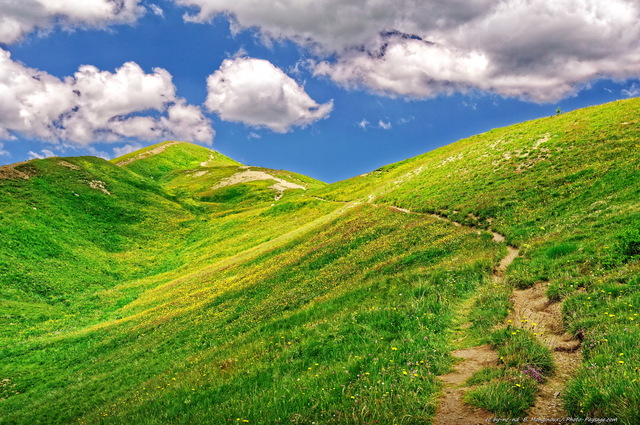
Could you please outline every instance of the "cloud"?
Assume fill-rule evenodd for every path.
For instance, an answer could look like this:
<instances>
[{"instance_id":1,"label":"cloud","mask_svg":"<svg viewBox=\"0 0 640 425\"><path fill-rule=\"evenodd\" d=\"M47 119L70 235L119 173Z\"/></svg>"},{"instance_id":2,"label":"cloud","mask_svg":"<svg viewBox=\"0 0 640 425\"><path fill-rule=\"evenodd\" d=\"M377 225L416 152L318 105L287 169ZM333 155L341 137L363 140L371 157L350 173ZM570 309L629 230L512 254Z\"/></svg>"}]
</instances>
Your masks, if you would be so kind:
<instances>
[{"instance_id":1,"label":"cloud","mask_svg":"<svg viewBox=\"0 0 640 425\"><path fill-rule=\"evenodd\" d=\"M428 0L417 2L413 0L354 0L347 2L336 0L281 0L276 7L272 3L249 0L173 0L178 4L195 7L195 13L185 16L190 21L206 22L218 14L229 16L235 31L256 27L265 39L291 39L324 58L315 65L315 76L325 76L350 89L361 88L388 96L426 98L457 92L479 91L540 102L551 102L571 95L594 79L604 78L625 79L640 76L640 3L636 0L452 0L448 1Z\"/></svg>"},{"instance_id":2,"label":"cloud","mask_svg":"<svg viewBox=\"0 0 640 425\"><path fill-rule=\"evenodd\" d=\"M625 89L622 90L622 93L626 96L631 97L635 97L640 96L640 85L633 83L629 88Z\"/></svg>"},{"instance_id":3,"label":"cloud","mask_svg":"<svg viewBox=\"0 0 640 425\"><path fill-rule=\"evenodd\" d=\"M162 8L155 4L151 4L148 6L152 13L153 13L157 16L162 17L164 17L164 11Z\"/></svg>"},{"instance_id":4,"label":"cloud","mask_svg":"<svg viewBox=\"0 0 640 425\"><path fill-rule=\"evenodd\" d=\"M112 150L114 154L114 157L120 157L136 151L142 148L142 145L138 144L139 143L136 143L132 144L127 144L123 146L119 147L114 147Z\"/></svg>"},{"instance_id":5,"label":"cloud","mask_svg":"<svg viewBox=\"0 0 640 425\"><path fill-rule=\"evenodd\" d=\"M476 104L478 103L472 102L462 101L462 105L467 108L474 110L474 111L477 110L478 105Z\"/></svg>"},{"instance_id":6,"label":"cloud","mask_svg":"<svg viewBox=\"0 0 640 425\"><path fill-rule=\"evenodd\" d=\"M355 124L363 130L365 130L370 126L370 122L368 120L364 119L363 119L359 122Z\"/></svg>"},{"instance_id":7,"label":"cloud","mask_svg":"<svg viewBox=\"0 0 640 425\"><path fill-rule=\"evenodd\" d=\"M146 73L134 62L127 62L113 73L101 70L89 65L81 66L73 76L60 79L12 60L9 53L0 48L0 97L4 100L0 105L0 138L9 139L14 132L25 136L52 142L68 142L86 146L94 142L102 141L113 142L125 139L155 140L174 138L209 143L213 140L214 133L209 121L198 107L185 104L183 99L177 97L171 76L165 69L155 68L152 73Z\"/></svg>"},{"instance_id":8,"label":"cloud","mask_svg":"<svg viewBox=\"0 0 640 425\"><path fill-rule=\"evenodd\" d=\"M210 120L204 115L200 107L192 105L187 105L184 99L178 99L167 109L167 116L160 119L160 127L164 133L171 135L175 138L187 141L197 141L207 144L211 144L216 133L211 126Z\"/></svg>"},{"instance_id":9,"label":"cloud","mask_svg":"<svg viewBox=\"0 0 640 425\"><path fill-rule=\"evenodd\" d=\"M408 117L401 117L397 122L398 125L404 125L409 123L415 120L415 116L412 115Z\"/></svg>"},{"instance_id":10,"label":"cloud","mask_svg":"<svg viewBox=\"0 0 640 425\"><path fill-rule=\"evenodd\" d=\"M470 88L472 81L482 78L489 71L489 60L482 52L467 52L445 48L421 40L393 37L383 44L381 39L370 47L373 51L378 44L385 45L384 49L372 54L368 51L346 51L336 63L322 62L315 67L314 74L319 75L327 75L340 84L351 88L365 86L379 93L394 96L398 95L412 97L432 97L441 93L449 93Z\"/></svg>"},{"instance_id":11,"label":"cloud","mask_svg":"<svg viewBox=\"0 0 640 425\"><path fill-rule=\"evenodd\" d=\"M479 15L495 1L485 0L425 0L417 2L413 0L353 0L346 2L342 0L279 0L276 6L271 2L263 2L252 0L174 0L176 4L192 7L198 11L194 14L185 14L185 20L193 22L207 22L217 15L229 15L235 31L254 27L259 28L264 37L275 39L292 39L302 44L314 45L328 51L337 51L348 46L361 44L382 31L394 29L412 33L440 27L454 27Z\"/></svg>"},{"instance_id":12,"label":"cloud","mask_svg":"<svg viewBox=\"0 0 640 425\"><path fill-rule=\"evenodd\" d=\"M42 149L40 154L32 151L28 151L28 159L43 159L52 157L56 156L55 153L50 150L46 149Z\"/></svg>"},{"instance_id":13,"label":"cloud","mask_svg":"<svg viewBox=\"0 0 640 425\"><path fill-rule=\"evenodd\" d=\"M0 143L0 156L11 156L10 152L6 150L4 150L4 144L2 143Z\"/></svg>"},{"instance_id":14,"label":"cloud","mask_svg":"<svg viewBox=\"0 0 640 425\"><path fill-rule=\"evenodd\" d=\"M381 120L379 120L378 125L378 127L384 130L389 130L392 128L392 124L389 122L384 122Z\"/></svg>"},{"instance_id":15,"label":"cloud","mask_svg":"<svg viewBox=\"0 0 640 425\"><path fill-rule=\"evenodd\" d=\"M38 0L15 0L0 2L0 43L10 44L19 40L26 34L37 28L43 31L48 31L56 25L68 30L79 27L104 27L109 25L135 22L139 17L145 13L145 8L140 5L140 0L64 0L60 1Z\"/></svg>"},{"instance_id":16,"label":"cloud","mask_svg":"<svg viewBox=\"0 0 640 425\"><path fill-rule=\"evenodd\" d=\"M208 77L207 82L208 94L205 105L210 111L217 113L224 120L244 123L250 126L268 128L276 132L285 133L295 126L303 127L318 120L328 117L333 107L332 101L324 104L318 104L307 94L303 88L281 70L264 59L245 58L225 59L218 71Z\"/></svg>"}]
</instances>

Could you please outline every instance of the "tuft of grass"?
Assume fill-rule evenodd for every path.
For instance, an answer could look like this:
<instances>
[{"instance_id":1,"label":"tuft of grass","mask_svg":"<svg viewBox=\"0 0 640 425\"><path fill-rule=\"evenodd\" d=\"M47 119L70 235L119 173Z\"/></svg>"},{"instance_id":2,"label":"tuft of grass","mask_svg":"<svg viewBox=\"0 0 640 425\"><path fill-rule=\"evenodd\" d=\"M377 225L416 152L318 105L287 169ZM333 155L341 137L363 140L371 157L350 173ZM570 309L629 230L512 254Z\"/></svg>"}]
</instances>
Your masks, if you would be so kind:
<instances>
[{"instance_id":1,"label":"tuft of grass","mask_svg":"<svg viewBox=\"0 0 640 425\"><path fill-rule=\"evenodd\" d=\"M508 315L511 303L510 302L511 287L507 285L492 282L486 289L479 291L467 317L471 325L469 332L472 339L470 345L479 345L489 342L491 333L490 331L494 326L503 322Z\"/></svg>"},{"instance_id":2,"label":"tuft of grass","mask_svg":"<svg viewBox=\"0 0 640 425\"><path fill-rule=\"evenodd\" d=\"M547 249L546 253L549 258L558 258L563 257L576 251L578 246L574 243L569 243L563 242L565 243L560 243L553 246Z\"/></svg>"},{"instance_id":3,"label":"tuft of grass","mask_svg":"<svg viewBox=\"0 0 640 425\"><path fill-rule=\"evenodd\" d=\"M486 384L481 385L465 393L464 400L468 404L485 409L493 413L498 417L511 418L518 418L527 417L526 412L534 403L537 390L537 385L536 381L530 378L519 376L506 376L501 379L495 379Z\"/></svg>"},{"instance_id":4,"label":"tuft of grass","mask_svg":"<svg viewBox=\"0 0 640 425\"><path fill-rule=\"evenodd\" d=\"M632 223L617 235L615 242L612 244L610 252L604 260L604 265L609 268L613 268L640 259L640 220L632 222Z\"/></svg>"},{"instance_id":5,"label":"tuft of grass","mask_svg":"<svg viewBox=\"0 0 640 425\"><path fill-rule=\"evenodd\" d=\"M554 367L551 354L548 349L538 342L534 335L524 330L509 327L493 331L489 338L493 348L498 352L500 367L486 368L475 373L466 383L474 388L464 394L464 401L475 406L483 408L499 416L510 418L520 418L526 416L526 412L533 405L539 384L543 383L548 375L553 373Z\"/></svg>"},{"instance_id":6,"label":"tuft of grass","mask_svg":"<svg viewBox=\"0 0 640 425\"><path fill-rule=\"evenodd\" d=\"M507 367L525 370L528 366L532 367L544 376L553 373L554 368L552 356L548 348L541 344L531 332L510 326L500 329L493 332L490 337L490 342L492 346L497 352L500 357L500 362Z\"/></svg>"}]
</instances>

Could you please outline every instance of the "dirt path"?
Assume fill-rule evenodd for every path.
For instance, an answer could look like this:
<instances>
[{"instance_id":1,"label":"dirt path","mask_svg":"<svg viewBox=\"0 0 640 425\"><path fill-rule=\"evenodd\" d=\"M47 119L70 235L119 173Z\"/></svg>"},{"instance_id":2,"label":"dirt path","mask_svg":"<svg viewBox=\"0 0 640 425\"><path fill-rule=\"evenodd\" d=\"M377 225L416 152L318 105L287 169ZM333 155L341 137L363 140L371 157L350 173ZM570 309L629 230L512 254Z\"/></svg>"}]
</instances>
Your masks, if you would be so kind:
<instances>
[{"instance_id":1,"label":"dirt path","mask_svg":"<svg viewBox=\"0 0 640 425\"><path fill-rule=\"evenodd\" d=\"M560 395L566 383L581 364L580 341L572 336L564 332L560 303L553 303L545 296L546 284L539 283L525 290L515 290L512 294L513 310L505 322L509 325L529 330L545 345L551 350L556 371L554 375L548 378L540 387L533 406L527 413L530 418L550 420L566 418L567 414L563 409ZM475 372L486 366L497 365L497 354L486 345L452 352L453 356L462 360L451 374L440 376L445 385L445 392L434 420L434 425L459 424L474 424L483 423L494 416L488 412L470 407L462 402L462 396L466 389L462 385ZM507 246L509 252L502 259L492 274L492 280L496 283L502 282L507 268L519 254L519 250L512 246ZM494 232L494 242L504 242L504 237Z\"/></svg>"},{"instance_id":2,"label":"dirt path","mask_svg":"<svg viewBox=\"0 0 640 425\"><path fill-rule=\"evenodd\" d=\"M565 333L563 328L560 303L552 303L546 296L546 283L539 283L525 290L516 290L512 293L513 309L505 324L530 330L544 344L551 350L556 371L554 375L548 378L540 387L534 405L528 412L529 418L548 419L559 419L567 417L559 398L560 394L566 383L580 365L581 359L579 351L580 341L572 336ZM468 388L463 385L469 377L483 368L497 365L498 355L487 345L452 351L452 356L460 360L452 372L440 377L444 384L444 393L434 419L434 425L468 425L485 424L495 416L491 413L468 405L463 402L463 394ZM519 248L507 244L507 252L492 272L492 282L503 283L506 269L519 256ZM496 243L506 243L505 235L492 231L492 240ZM409 210L394 206L386 206L391 210L407 214L419 214ZM464 225L437 214L428 214L438 219L447 221L459 227ZM376 207L381 206L373 203L373 196L369 196L368 203Z\"/></svg>"},{"instance_id":3,"label":"dirt path","mask_svg":"<svg viewBox=\"0 0 640 425\"><path fill-rule=\"evenodd\" d=\"M488 419L492 418L494 415L484 410L463 403L463 395L466 390L464 383L476 372L486 367L494 366L498 360L497 354L487 345L483 345L460 350L456 350L451 354L455 357L462 360L451 373L439 377L445 385L444 394L440 402L433 424L438 425L469 425L486 424Z\"/></svg>"},{"instance_id":4,"label":"dirt path","mask_svg":"<svg viewBox=\"0 0 640 425\"><path fill-rule=\"evenodd\" d=\"M567 417L559 397L566 383L575 372L581 363L580 349L580 341L564 332L560 303L552 303L546 296L546 283L539 283L530 288L523 290L516 290L512 293L513 309L507 320L506 324L530 330L545 345L551 350L556 371L540 387L534 405L528 412L529 417L543 419L559 419ZM461 360L456 366L453 372L440 377L445 385L444 394L434 420L434 425L458 424L462 425L484 423L494 416L490 413L464 404L462 398L465 391L464 382L477 371L485 367L497 364L497 354L487 345L453 351L452 356ZM513 246L507 245L508 251L491 274L494 283L503 283L505 270L519 256L519 249ZM492 240L497 243L506 243L505 235L492 231ZM413 212L391 205L390 210L406 213ZM431 214L433 216L450 222L457 226L463 226L444 217Z\"/></svg>"},{"instance_id":5,"label":"dirt path","mask_svg":"<svg viewBox=\"0 0 640 425\"><path fill-rule=\"evenodd\" d=\"M469 388L465 386L465 381L478 371L484 368L497 365L498 355L487 345L452 351L452 356L460 361L455 367L453 372L440 377L444 384L444 394L440 401L439 407L434 418L434 425L445 425L454 424L467 425L486 424L494 415L488 411L470 406L463 402L463 395ZM519 254L519 250L512 246L507 246L508 252L494 269L492 273L492 282L497 283L504 281L504 273L507 268ZM497 232L492 232L494 242L499 243L505 242L506 238Z\"/></svg>"},{"instance_id":6,"label":"dirt path","mask_svg":"<svg viewBox=\"0 0 640 425\"><path fill-rule=\"evenodd\" d=\"M561 316L561 303L552 303L545 295L546 284L540 283L528 289L513 291L512 298L515 307L508 319L508 324L531 331L537 336L539 340L551 350L556 371L541 387L534 405L529 412L530 417L553 419L567 417L567 413L563 410L559 396L566 382L575 372L581 363L580 346L580 341L572 336L564 332Z\"/></svg>"},{"instance_id":7,"label":"dirt path","mask_svg":"<svg viewBox=\"0 0 640 425\"><path fill-rule=\"evenodd\" d=\"M200 163L200 166L203 167L207 167L210 162L214 160L215 157L213 152L210 154L208 159Z\"/></svg>"},{"instance_id":8,"label":"dirt path","mask_svg":"<svg viewBox=\"0 0 640 425\"><path fill-rule=\"evenodd\" d=\"M497 353L487 345L483 345L452 351L452 356L460 361L451 373L439 377L444 384L444 394L441 399L434 420L433 425L474 425L485 424L495 416L491 413L485 410L468 405L463 402L463 395L469 388L465 386L465 382L475 373L484 368L497 365L498 359ZM507 253L493 270L491 279L495 284L504 281L504 272L519 254L519 248L507 245ZM439 220L446 221L458 227L470 227L436 214L426 214ZM505 236L492 230L492 242L501 243L507 242ZM407 214L419 214L406 209L395 206L387 206L390 210ZM380 206L373 203L373 198L371 195L368 202L375 207Z\"/></svg>"}]
</instances>

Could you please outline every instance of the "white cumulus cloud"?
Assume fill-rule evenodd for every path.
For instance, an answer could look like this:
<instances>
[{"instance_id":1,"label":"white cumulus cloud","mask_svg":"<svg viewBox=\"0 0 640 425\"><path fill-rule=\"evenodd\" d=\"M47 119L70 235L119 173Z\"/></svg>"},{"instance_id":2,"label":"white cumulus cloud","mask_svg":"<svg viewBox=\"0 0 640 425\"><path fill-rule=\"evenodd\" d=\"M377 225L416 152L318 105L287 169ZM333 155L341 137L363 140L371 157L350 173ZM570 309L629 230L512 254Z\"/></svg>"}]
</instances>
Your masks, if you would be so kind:
<instances>
[{"instance_id":1,"label":"white cumulus cloud","mask_svg":"<svg viewBox=\"0 0 640 425\"><path fill-rule=\"evenodd\" d=\"M622 92L625 96L631 97L635 97L640 96L640 85L633 83L631 86L626 89L623 89Z\"/></svg>"},{"instance_id":2,"label":"white cumulus cloud","mask_svg":"<svg viewBox=\"0 0 640 425\"><path fill-rule=\"evenodd\" d=\"M339 0L281 0L276 3L251 0L173 0L178 4L194 7L195 12L185 16L190 21L206 22L220 13L229 17L235 30L257 28L265 39L290 39L307 47L320 56L334 54L331 60L317 61L315 75L323 75L348 88L359 87L390 96L426 98L449 93L476 90L541 102L551 102L570 95L594 79L603 78L640 78L640 3L636 0L423 0L354 0L347 2Z\"/></svg>"},{"instance_id":3,"label":"white cumulus cloud","mask_svg":"<svg viewBox=\"0 0 640 425\"><path fill-rule=\"evenodd\" d=\"M200 107L192 105L188 105L183 99L179 99L169 107L166 116L160 119L160 127L166 134L173 135L176 139L191 141L198 141L206 144L210 144L214 138L215 132L211 127L210 121L203 113Z\"/></svg>"},{"instance_id":4,"label":"white cumulus cloud","mask_svg":"<svg viewBox=\"0 0 640 425\"><path fill-rule=\"evenodd\" d=\"M135 62L128 62L114 72L102 71L91 65L82 65L74 75L61 79L12 60L9 53L0 48L0 96L3 100L0 104L0 138L7 139L15 133L52 142L68 142L84 145L99 141L115 141L126 139L156 140L170 138L211 143L215 134L209 121L198 107L185 104L184 100L177 97L171 76L165 69L155 68L152 73L145 73Z\"/></svg>"},{"instance_id":5,"label":"white cumulus cloud","mask_svg":"<svg viewBox=\"0 0 640 425\"><path fill-rule=\"evenodd\" d=\"M277 132L285 133L295 126L303 127L328 116L333 108L332 102L320 104L313 100L297 82L267 60L239 57L225 60L217 71L209 76L207 80L208 95L205 104L209 110L215 112L224 120L244 123L250 126L265 127Z\"/></svg>"},{"instance_id":6,"label":"white cumulus cloud","mask_svg":"<svg viewBox=\"0 0 640 425\"><path fill-rule=\"evenodd\" d=\"M431 97L441 93L450 93L456 90L465 90L471 88L475 82L485 78L490 70L490 61L486 55L478 51L467 52L443 47L422 40L393 36L387 38L386 43L379 39L371 47L371 51L346 51L336 63L322 62L317 65L314 71L316 75L327 75L337 82L348 87L365 86L377 92L394 96L398 95L413 97ZM381 44L384 48L375 50Z\"/></svg>"},{"instance_id":7,"label":"white cumulus cloud","mask_svg":"<svg viewBox=\"0 0 640 425\"><path fill-rule=\"evenodd\" d=\"M381 120L379 120L378 125L378 127L384 130L389 130L392 128L392 124L389 122L385 122Z\"/></svg>"},{"instance_id":8,"label":"white cumulus cloud","mask_svg":"<svg viewBox=\"0 0 640 425\"><path fill-rule=\"evenodd\" d=\"M146 11L139 0L5 0L0 3L0 43L14 43L36 28L45 31L50 30L53 26L58 25L66 29L81 27L103 27L114 24L129 23L135 22Z\"/></svg>"},{"instance_id":9,"label":"white cumulus cloud","mask_svg":"<svg viewBox=\"0 0 640 425\"><path fill-rule=\"evenodd\" d=\"M365 130L370 126L370 122L368 120L364 119L363 119L355 124L363 130Z\"/></svg>"},{"instance_id":10,"label":"white cumulus cloud","mask_svg":"<svg viewBox=\"0 0 640 425\"><path fill-rule=\"evenodd\" d=\"M136 143L132 144L127 144L123 146L119 147L114 147L112 150L116 158L136 151L142 148L142 145L138 144L139 143Z\"/></svg>"},{"instance_id":11,"label":"white cumulus cloud","mask_svg":"<svg viewBox=\"0 0 640 425\"><path fill-rule=\"evenodd\" d=\"M150 3L149 8L155 15L160 17L164 17L164 11L162 8L155 4L151 4Z\"/></svg>"},{"instance_id":12,"label":"white cumulus cloud","mask_svg":"<svg viewBox=\"0 0 640 425\"><path fill-rule=\"evenodd\" d=\"M39 153L31 151L28 152L28 159L43 159L53 157L56 155L53 151L46 149L42 149Z\"/></svg>"}]
</instances>

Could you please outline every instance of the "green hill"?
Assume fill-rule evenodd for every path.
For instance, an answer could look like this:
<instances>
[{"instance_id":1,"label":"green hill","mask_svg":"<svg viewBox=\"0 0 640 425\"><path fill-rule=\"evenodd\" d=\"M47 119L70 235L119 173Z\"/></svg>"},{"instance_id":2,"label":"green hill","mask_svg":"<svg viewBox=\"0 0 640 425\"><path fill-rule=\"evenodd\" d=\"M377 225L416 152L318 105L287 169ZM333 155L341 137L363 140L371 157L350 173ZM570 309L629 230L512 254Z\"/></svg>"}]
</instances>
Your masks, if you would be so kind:
<instances>
[{"instance_id":1,"label":"green hill","mask_svg":"<svg viewBox=\"0 0 640 425\"><path fill-rule=\"evenodd\" d=\"M481 346L496 353L496 360L467 381L464 402L490 410L497 418L539 414L550 388L559 388L558 409L546 415L616 419L628 425L640 422L637 342L640 338L637 314L640 294L640 100L632 99L497 129L330 186L296 173L242 165L210 149L187 143L166 142L108 161L90 157L44 159L0 168L0 424L112 423L117 424L232 423L429 423L442 420L443 401L451 391L438 377L454 370L456 349ZM531 314L558 320L556 335L566 332L574 347L557 353L537 326L513 316L525 291L539 291L549 299ZM564 352L575 366L564 371Z\"/></svg>"}]
</instances>

